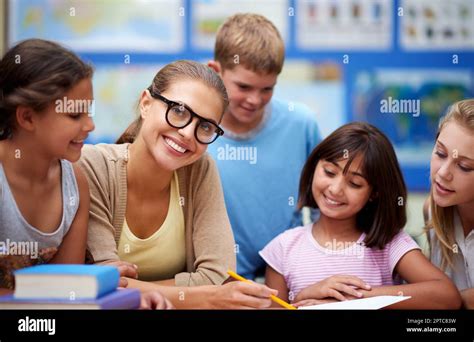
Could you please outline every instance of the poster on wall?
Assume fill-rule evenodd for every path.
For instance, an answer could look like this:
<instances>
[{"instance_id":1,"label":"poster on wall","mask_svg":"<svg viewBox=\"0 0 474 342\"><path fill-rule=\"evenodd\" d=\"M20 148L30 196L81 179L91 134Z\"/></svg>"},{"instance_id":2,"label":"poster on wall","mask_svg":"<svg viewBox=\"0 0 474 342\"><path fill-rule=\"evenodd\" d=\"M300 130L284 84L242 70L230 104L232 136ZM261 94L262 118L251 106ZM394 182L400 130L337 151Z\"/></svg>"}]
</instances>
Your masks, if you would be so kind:
<instances>
[{"instance_id":1,"label":"poster on wall","mask_svg":"<svg viewBox=\"0 0 474 342\"><path fill-rule=\"evenodd\" d=\"M183 0L156 0L144 1L122 0L112 1L78 0L10 0L8 4L8 18L9 22L8 43L10 47L16 42L30 38L42 38L55 41L66 45L76 51L85 52L172 52L181 52L184 48L184 17L182 13Z\"/></svg>"},{"instance_id":2,"label":"poster on wall","mask_svg":"<svg viewBox=\"0 0 474 342\"><path fill-rule=\"evenodd\" d=\"M403 11L400 17L400 44L404 49L411 50L450 50L454 49L469 50L474 50L474 1L470 0L401 0L400 7Z\"/></svg>"},{"instance_id":3,"label":"poster on wall","mask_svg":"<svg viewBox=\"0 0 474 342\"><path fill-rule=\"evenodd\" d=\"M298 102L308 107L315 116L321 136L326 137L340 126L347 122L346 112L344 108L345 98L344 83L342 73L342 69L340 65L332 62L321 62L317 63L310 60L300 59L286 60L282 73L279 77L274 96L277 98L286 100L289 104Z\"/></svg>"},{"instance_id":4,"label":"poster on wall","mask_svg":"<svg viewBox=\"0 0 474 342\"><path fill-rule=\"evenodd\" d=\"M126 65L106 64L96 65L93 80L95 104L95 114L93 118L95 125L95 130L89 134L88 143L114 143L121 134L138 115L137 107L141 94L152 82L155 75L164 65L150 65L144 64L138 65Z\"/></svg>"},{"instance_id":5,"label":"poster on wall","mask_svg":"<svg viewBox=\"0 0 474 342\"><path fill-rule=\"evenodd\" d=\"M420 168L428 172L431 155L440 117L444 114L451 103L473 96L473 75L470 70L428 69L382 69L374 71L361 71L356 75L354 87L355 91L352 97L354 120L370 122L383 131L393 143L402 168ZM428 190L429 186L428 178L418 172L419 179L413 181L407 178L408 185L415 183L418 190Z\"/></svg>"},{"instance_id":6,"label":"poster on wall","mask_svg":"<svg viewBox=\"0 0 474 342\"><path fill-rule=\"evenodd\" d=\"M288 41L288 0L237 0L233 1L221 0L197 0L192 2L192 44L194 48L202 50L212 50L214 46L216 32L219 26L224 22L226 18L236 13L245 13L249 12L263 15L272 21L278 29L283 39Z\"/></svg>"},{"instance_id":7,"label":"poster on wall","mask_svg":"<svg viewBox=\"0 0 474 342\"><path fill-rule=\"evenodd\" d=\"M296 0L296 43L299 48L306 50L344 50L348 49L367 50L389 50L391 46L393 27L392 23L393 1L389 0L346 0L342 1L322 0Z\"/></svg>"}]
</instances>

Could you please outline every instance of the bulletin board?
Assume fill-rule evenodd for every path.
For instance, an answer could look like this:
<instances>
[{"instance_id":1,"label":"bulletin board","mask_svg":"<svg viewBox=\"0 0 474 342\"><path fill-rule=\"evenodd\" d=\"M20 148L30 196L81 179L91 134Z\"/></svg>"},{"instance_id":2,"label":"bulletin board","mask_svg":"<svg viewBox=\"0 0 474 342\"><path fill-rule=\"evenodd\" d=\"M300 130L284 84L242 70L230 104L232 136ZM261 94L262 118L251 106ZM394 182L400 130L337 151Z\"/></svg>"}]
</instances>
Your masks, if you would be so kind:
<instances>
[{"instance_id":1,"label":"bulletin board","mask_svg":"<svg viewBox=\"0 0 474 342\"><path fill-rule=\"evenodd\" d=\"M177 59L191 59L205 62L211 58L216 30L226 17L238 12L253 12L263 14L276 24L287 46L285 67L274 94L292 101L302 101L315 111L323 137L348 121L361 120L372 122L387 134L395 146L409 189L413 191L426 191L429 187L429 160L438 121L450 103L474 95L474 1L470 0L235 0L154 0L142 1L120 0L11 0L7 2L8 45L32 37L55 40L70 47L95 66L94 89L96 100L96 129L88 142L113 142L133 118L140 91L150 84L155 74L164 64ZM386 99L420 99L419 115L401 112L394 114L381 113L380 102Z\"/></svg>"}]
</instances>

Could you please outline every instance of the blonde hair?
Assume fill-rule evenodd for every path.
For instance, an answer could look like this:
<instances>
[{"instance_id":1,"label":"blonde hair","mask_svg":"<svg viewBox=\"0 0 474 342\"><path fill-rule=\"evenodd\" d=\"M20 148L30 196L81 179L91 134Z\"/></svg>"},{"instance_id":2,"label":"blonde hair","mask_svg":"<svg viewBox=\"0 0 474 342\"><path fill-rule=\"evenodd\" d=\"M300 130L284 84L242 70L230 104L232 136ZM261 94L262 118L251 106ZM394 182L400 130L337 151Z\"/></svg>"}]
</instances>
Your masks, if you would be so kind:
<instances>
[{"instance_id":1,"label":"blonde hair","mask_svg":"<svg viewBox=\"0 0 474 342\"><path fill-rule=\"evenodd\" d=\"M206 65L194 61L184 60L178 60L167 65L161 69L159 71L155 76L152 83L152 88L155 93L163 93L175 82L183 80L196 80L202 82L202 84L216 91L222 103L222 111L221 120L229 101L226 90L222 80L216 72ZM118 139L115 144L127 143L131 143L134 141L140 130L142 125L142 119L140 115L138 115L137 119L131 123Z\"/></svg>"},{"instance_id":2,"label":"blonde hair","mask_svg":"<svg viewBox=\"0 0 474 342\"><path fill-rule=\"evenodd\" d=\"M453 246L455 245L454 228L454 214L455 206L445 207L438 206L434 201L431 188L429 201L431 210L431 218L424 229L433 229L437 238L441 254L441 267L444 271L447 266L453 267ZM467 128L474 133L474 99L466 99L455 103L449 108L446 115L441 118L436 139L438 139L440 132L448 122L454 121L463 127ZM430 240L431 249L433 245Z\"/></svg>"},{"instance_id":3,"label":"blonde hair","mask_svg":"<svg viewBox=\"0 0 474 342\"><path fill-rule=\"evenodd\" d=\"M277 29L272 22L261 15L249 13L240 13L229 17L222 25L217 32L214 55L214 59L220 63L223 70L228 69L232 69L237 65L242 65L255 72L272 73L279 74L283 68L285 53L284 43Z\"/></svg>"}]
</instances>

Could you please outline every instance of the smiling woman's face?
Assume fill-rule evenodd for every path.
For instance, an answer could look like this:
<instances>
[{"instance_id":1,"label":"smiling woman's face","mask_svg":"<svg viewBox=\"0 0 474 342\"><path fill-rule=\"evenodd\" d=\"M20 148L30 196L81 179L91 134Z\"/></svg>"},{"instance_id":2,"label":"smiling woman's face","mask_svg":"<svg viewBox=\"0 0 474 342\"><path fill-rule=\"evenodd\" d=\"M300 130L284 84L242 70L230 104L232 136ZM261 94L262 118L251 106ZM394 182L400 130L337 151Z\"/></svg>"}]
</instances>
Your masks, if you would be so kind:
<instances>
[{"instance_id":1,"label":"smiling woman's face","mask_svg":"<svg viewBox=\"0 0 474 342\"><path fill-rule=\"evenodd\" d=\"M436 204L442 207L445 207L470 203L474 204L474 134L466 128L453 121L449 121L442 129L437 140L431 157L430 170L431 182L433 197Z\"/></svg>"},{"instance_id":2,"label":"smiling woman's face","mask_svg":"<svg viewBox=\"0 0 474 342\"><path fill-rule=\"evenodd\" d=\"M165 117L167 108L167 104L157 99L152 98L147 91L142 96L140 104L140 110L143 123L139 134L144 141L147 149L161 169L173 171L181 167L191 164L201 157L207 148L207 145L199 143L195 137L194 132L199 119L194 118L192 122L186 127L179 129L170 126L167 122ZM183 79L175 82L165 91L161 95L172 101L184 103L200 116L216 123L220 120L223 109L223 102L218 92L214 89L210 88L199 81Z\"/></svg>"}]
</instances>

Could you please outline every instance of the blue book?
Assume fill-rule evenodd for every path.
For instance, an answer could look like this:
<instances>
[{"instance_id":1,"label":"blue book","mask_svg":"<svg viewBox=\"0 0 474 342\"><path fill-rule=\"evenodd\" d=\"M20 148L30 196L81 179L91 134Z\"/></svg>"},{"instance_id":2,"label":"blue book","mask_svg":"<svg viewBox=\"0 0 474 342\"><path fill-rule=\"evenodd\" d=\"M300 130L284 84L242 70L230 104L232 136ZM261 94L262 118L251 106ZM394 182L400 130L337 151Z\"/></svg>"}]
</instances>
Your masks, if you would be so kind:
<instances>
[{"instance_id":1,"label":"blue book","mask_svg":"<svg viewBox=\"0 0 474 342\"><path fill-rule=\"evenodd\" d=\"M119 283L119 272L117 268L112 266L92 265L52 264L44 265L34 266L18 270L14 272L15 278L15 286L14 297L17 299L41 299L39 298L76 300L77 299L95 299L103 296L115 290Z\"/></svg>"},{"instance_id":2,"label":"blue book","mask_svg":"<svg viewBox=\"0 0 474 342\"><path fill-rule=\"evenodd\" d=\"M19 299L11 295L0 296L0 309L29 310L59 310L82 309L100 309L104 310L127 309L138 309L140 305L140 291L136 289L118 289L98 299L83 299L73 300L52 298L32 299Z\"/></svg>"}]
</instances>

